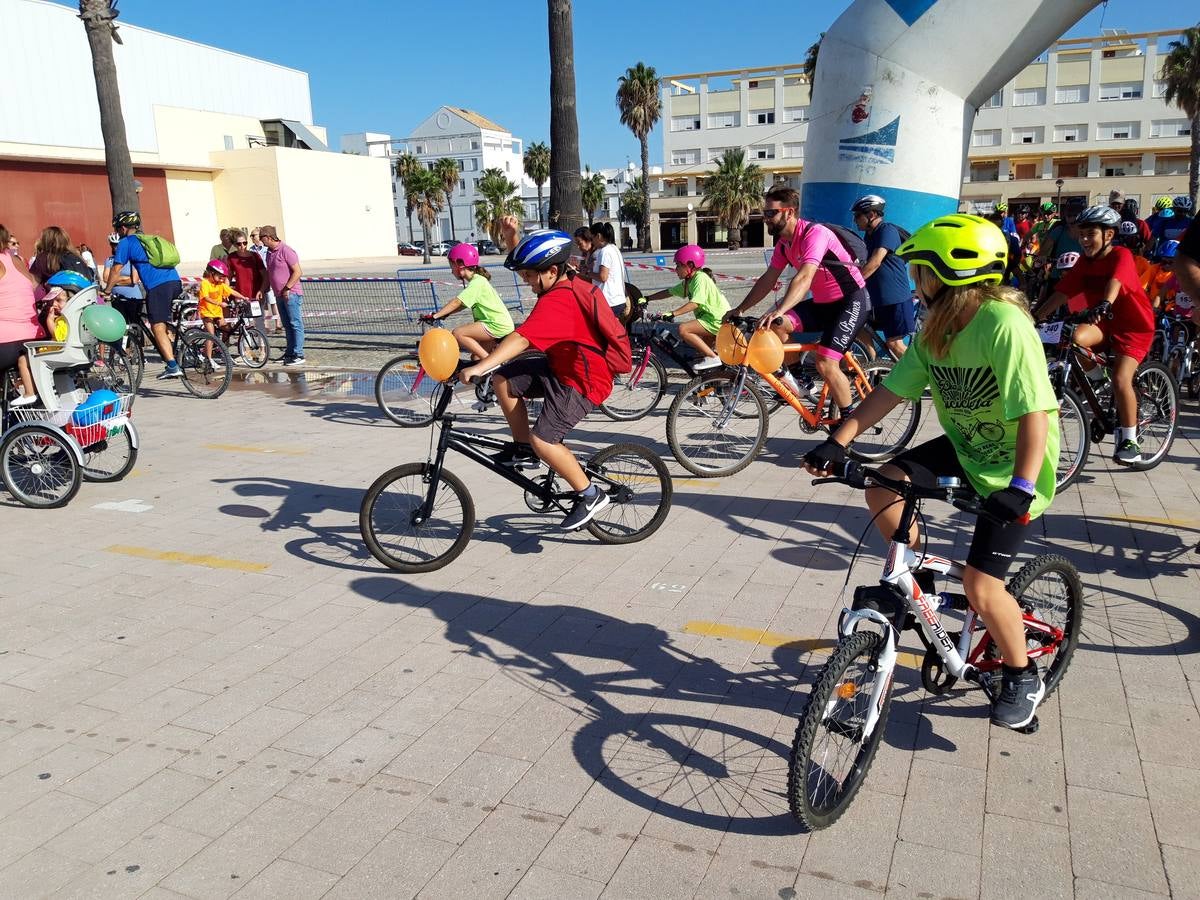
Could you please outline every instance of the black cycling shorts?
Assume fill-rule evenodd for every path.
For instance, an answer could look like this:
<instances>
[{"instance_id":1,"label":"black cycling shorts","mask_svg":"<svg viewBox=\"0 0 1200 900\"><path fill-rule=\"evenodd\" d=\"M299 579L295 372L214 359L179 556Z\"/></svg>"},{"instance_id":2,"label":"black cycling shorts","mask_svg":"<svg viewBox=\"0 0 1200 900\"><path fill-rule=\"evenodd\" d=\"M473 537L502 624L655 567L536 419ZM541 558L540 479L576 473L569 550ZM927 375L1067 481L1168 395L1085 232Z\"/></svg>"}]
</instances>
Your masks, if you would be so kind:
<instances>
[{"instance_id":1,"label":"black cycling shorts","mask_svg":"<svg viewBox=\"0 0 1200 900\"><path fill-rule=\"evenodd\" d=\"M512 396L520 398L543 399L542 409L531 433L549 444L562 444L568 432L595 408L594 404L571 387L562 383L551 371L548 359L543 356L526 356L502 365L497 371L497 375L506 378Z\"/></svg>"},{"instance_id":2,"label":"black cycling shorts","mask_svg":"<svg viewBox=\"0 0 1200 900\"><path fill-rule=\"evenodd\" d=\"M1031 524L1017 524L1001 525L978 516L966 563L970 566L1003 582L1016 555L1027 539ZM970 490L970 484L949 438L943 436L908 449L889 462L904 471L915 484L931 488L936 487L938 477L958 477L966 489Z\"/></svg>"},{"instance_id":3,"label":"black cycling shorts","mask_svg":"<svg viewBox=\"0 0 1200 900\"><path fill-rule=\"evenodd\" d=\"M830 351L839 358L847 352L867 320L870 310L870 299L865 289L861 289L840 301L832 303L803 302L789 312L785 318L790 318L794 329L806 332L821 332L820 346Z\"/></svg>"}]
</instances>

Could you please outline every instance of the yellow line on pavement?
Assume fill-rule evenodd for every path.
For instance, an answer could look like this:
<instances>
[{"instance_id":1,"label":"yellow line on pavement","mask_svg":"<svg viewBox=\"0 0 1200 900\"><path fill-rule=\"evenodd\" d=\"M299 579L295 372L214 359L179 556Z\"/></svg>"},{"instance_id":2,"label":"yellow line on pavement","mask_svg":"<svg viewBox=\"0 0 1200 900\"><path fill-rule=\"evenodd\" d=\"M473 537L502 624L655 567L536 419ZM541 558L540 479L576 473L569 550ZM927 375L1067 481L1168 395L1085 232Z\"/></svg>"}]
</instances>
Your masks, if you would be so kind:
<instances>
[{"instance_id":1,"label":"yellow line on pavement","mask_svg":"<svg viewBox=\"0 0 1200 900\"><path fill-rule=\"evenodd\" d=\"M1138 524L1160 525L1169 527L1192 528L1200 527L1200 522L1193 520L1134 516L1112 515L1110 516L1088 516L1090 518L1113 521L1120 521Z\"/></svg>"},{"instance_id":2,"label":"yellow line on pavement","mask_svg":"<svg viewBox=\"0 0 1200 900\"><path fill-rule=\"evenodd\" d=\"M305 455L308 451L299 449L264 447L212 443L204 445L206 449L219 450L223 451L241 453L264 454L293 455L291 456Z\"/></svg>"},{"instance_id":3,"label":"yellow line on pavement","mask_svg":"<svg viewBox=\"0 0 1200 900\"><path fill-rule=\"evenodd\" d=\"M735 626L714 622L692 621L685 624L682 630L686 633L697 634L710 637L727 638L769 647L782 647L803 652L827 653L835 647L837 642L831 639L802 638L761 629ZM897 657L899 664L919 669L923 659L923 655L901 651Z\"/></svg>"},{"instance_id":4,"label":"yellow line on pavement","mask_svg":"<svg viewBox=\"0 0 1200 900\"><path fill-rule=\"evenodd\" d=\"M270 568L268 564L229 559L206 555L199 555L173 551L163 551L150 548L122 545L113 545L105 548L106 552L154 560L219 569L224 569L248 572L263 572Z\"/></svg>"}]
</instances>

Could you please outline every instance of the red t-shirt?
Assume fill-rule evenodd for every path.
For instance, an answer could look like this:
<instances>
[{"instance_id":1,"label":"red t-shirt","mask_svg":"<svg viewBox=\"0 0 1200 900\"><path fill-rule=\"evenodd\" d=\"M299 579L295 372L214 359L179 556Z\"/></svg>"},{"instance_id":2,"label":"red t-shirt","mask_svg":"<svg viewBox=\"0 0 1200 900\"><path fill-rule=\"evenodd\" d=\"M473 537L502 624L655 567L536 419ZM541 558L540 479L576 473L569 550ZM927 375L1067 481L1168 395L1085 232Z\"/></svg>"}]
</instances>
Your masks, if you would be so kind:
<instances>
[{"instance_id":1,"label":"red t-shirt","mask_svg":"<svg viewBox=\"0 0 1200 900\"><path fill-rule=\"evenodd\" d=\"M546 353L552 373L564 384L570 387L593 403L599 404L606 400L612 389L612 377L603 355L599 350L601 340L579 303L569 282L565 280L539 297L531 313L516 330L536 349Z\"/></svg>"},{"instance_id":2,"label":"red t-shirt","mask_svg":"<svg viewBox=\"0 0 1200 900\"><path fill-rule=\"evenodd\" d=\"M1028 235L1033 224L1027 219L1024 220L1018 220L1015 225L1019 238L1023 241Z\"/></svg>"},{"instance_id":3,"label":"red t-shirt","mask_svg":"<svg viewBox=\"0 0 1200 900\"><path fill-rule=\"evenodd\" d=\"M236 291L252 299L264 287L266 274L265 266L258 254L250 252L247 256L243 257L235 253L229 255L225 261L230 268L230 283Z\"/></svg>"},{"instance_id":4,"label":"red t-shirt","mask_svg":"<svg viewBox=\"0 0 1200 900\"><path fill-rule=\"evenodd\" d=\"M1074 266L1066 272L1058 283L1057 291L1067 296L1069 308L1073 313L1099 305L1104 299L1109 281L1116 278L1122 285L1113 303L1112 331L1130 333L1154 330L1154 314L1149 300L1141 283L1132 253L1124 247L1114 247L1105 256L1090 258L1082 255Z\"/></svg>"}]
</instances>

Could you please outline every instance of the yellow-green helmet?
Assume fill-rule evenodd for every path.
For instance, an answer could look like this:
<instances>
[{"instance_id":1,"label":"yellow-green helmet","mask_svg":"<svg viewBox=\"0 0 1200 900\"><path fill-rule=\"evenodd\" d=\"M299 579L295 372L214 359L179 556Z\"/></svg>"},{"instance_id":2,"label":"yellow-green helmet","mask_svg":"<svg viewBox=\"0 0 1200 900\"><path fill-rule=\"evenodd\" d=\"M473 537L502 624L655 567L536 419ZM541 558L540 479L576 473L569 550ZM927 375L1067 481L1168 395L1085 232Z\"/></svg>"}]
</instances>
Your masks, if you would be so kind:
<instances>
[{"instance_id":1,"label":"yellow-green helmet","mask_svg":"<svg viewBox=\"0 0 1200 900\"><path fill-rule=\"evenodd\" d=\"M960 286L981 283L1001 283L1007 264L1009 246L1007 238L996 225L981 217L967 214L952 214L937 218L921 227L897 250L897 254L908 263L930 267L940 280L949 286Z\"/></svg>"},{"instance_id":2,"label":"yellow-green helmet","mask_svg":"<svg viewBox=\"0 0 1200 900\"><path fill-rule=\"evenodd\" d=\"M1160 196L1155 202L1154 207L1155 211L1161 211L1172 208L1172 199L1166 196Z\"/></svg>"}]
</instances>

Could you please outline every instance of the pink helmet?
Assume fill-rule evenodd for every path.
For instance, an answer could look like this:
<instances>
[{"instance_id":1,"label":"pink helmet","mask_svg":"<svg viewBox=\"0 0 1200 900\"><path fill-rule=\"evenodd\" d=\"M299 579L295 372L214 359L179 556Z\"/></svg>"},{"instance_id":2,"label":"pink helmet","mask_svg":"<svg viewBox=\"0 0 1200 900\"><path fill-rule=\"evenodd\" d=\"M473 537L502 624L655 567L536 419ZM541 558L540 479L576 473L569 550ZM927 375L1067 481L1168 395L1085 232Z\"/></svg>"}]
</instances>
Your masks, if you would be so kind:
<instances>
[{"instance_id":1,"label":"pink helmet","mask_svg":"<svg viewBox=\"0 0 1200 900\"><path fill-rule=\"evenodd\" d=\"M478 250L474 245L466 243L456 244L449 252L448 257L450 261L459 263L466 266L475 266L479 264L479 254Z\"/></svg>"},{"instance_id":2,"label":"pink helmet","mask_svg":"<svg viewBox=\"0 0 1200 900\"><path fill-rule=\"evenodd\" d=\"M697 245L693 244L687 244L677 250L674 255L674 261L676 264L687 263L692 263L696 269L703 268L705 263L705 254L703 249Z\"/></svg>"},{"instance_id":3,"label":"pink helmet","mask_svg":"<svg viewBox=\"0 0 1200 900\"><path fill-rule=\"evenodd\" d=\"M227 277L229 276L229 271L227 263L219 259L211 259L206 267L206 271L212 271Z\"/></svg>"}]
</instances>

